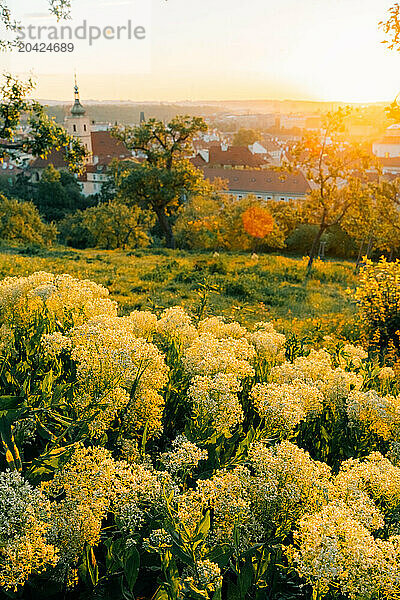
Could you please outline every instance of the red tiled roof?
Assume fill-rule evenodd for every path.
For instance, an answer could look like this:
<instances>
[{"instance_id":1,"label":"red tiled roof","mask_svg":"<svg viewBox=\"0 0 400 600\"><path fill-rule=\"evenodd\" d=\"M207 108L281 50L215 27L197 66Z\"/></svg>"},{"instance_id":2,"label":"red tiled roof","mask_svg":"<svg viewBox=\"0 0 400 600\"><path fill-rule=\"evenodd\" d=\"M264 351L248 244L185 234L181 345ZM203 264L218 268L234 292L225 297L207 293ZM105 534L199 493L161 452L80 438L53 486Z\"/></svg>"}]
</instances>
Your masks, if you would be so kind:
<instances>
[{"instance_id":1,"label":"red tiled roof","mask_svg":"<svg viewBox=\"0 0 400 600\"><path fill-rule=\"evenodd\" d=\"M107 131L91 132L92 148L93 156L98 156L101 163L106 164L114 158L124 158L132 156L125 144L114 137Z\"/></svg>"},{"instance_id":2,"label":"red tiled roof","mask_svg":"<svg viewBox=\"0 0 400 600\"><path fill-rule=\"evenodd\" d=\"M112 159L119 158L127 158L132 156L131 154L124 144L115 138L107 131L91 132L92 146L92 155L98 157L98 164L108 165ZM35 158L31 165L31 168L36 169L43 169L51 164L56 168L68 168L61 150L52 150L46 158Z\"/></svg>"},{"instance_id":3,"label":"red tiled roof","mask_svg":"<svg viewBox=\"0 0 400 600\"><path fill-rule=\"evenodd\" d=\"M305 195L311 190L310 186L302 173L288 173L271 170L225 169L203 168L204 176L212 182L217 178L227 180L229 191L255 193L281 193L287 195Z\"/></svg>"},{"instance_id":4,"label":"red tiled roof","mask_svg":"<svg viewBox=\"0 0 400 600\"><path fill-rule=\"evenodd\" d=\"M266 140L262 142L259 143L268 151L266 152L272 152L282 150L281 146L274 140Z\"/></svg>"},{"instance_id":5,"label":"red tiled roof","mask_svg":"<svg viewBox=\"0 0 400 600\"><path fill-rule=\"evenodd\" d=\"M373 143L380 144L384 144L391 145L396 144L396 145L400 144L400 136L384 136L384 137L380 139Z\"/></svg>"},{"instance_id":6,"label":"red tiled roof","mask_svg":"<svg viewBox=\"0 0 400 600\"><path fill-rule=\"evenodd\" d=\"M230 146L227 150L223 150L220 146L209 147L209 158L208 162L203 159L201 155L197 155L192 161L195 166L201 167L205 165L210 167L219 166L239 166L258 167L265 164L265 158L259 155L253 155L247 147L243 146Z\"/></svg>"},{"instance_id":7,"label":"red tiled roof","mask_svg":"<svg viewBox=\"0 0 400 600\"><path fill-rule=\"evenodd\" d=\"M38 157L34 159L30 166L34 169L43 169L52 164L56 168L66 168L67 166L64 156L63 152L60 150L51 150L46 158L42 158Z\"/></svg>"},{"instance_id":8,"label":"red tiled roof","mask_svg":"<svg viewBox=\"0 0 400 600\"><path fill-rule=\"evenodd\" d=\"M210 148L209 153L209 165L245 166L254 167L260 166L266 162L262 157L253 155L247 147L243 146L231 146L225 151L218 147Z\"/></svg>"},{"instance_id":9,"label":"red tiled roof","mask_svg":"<svg viewBox=\"0 0 400 600\"><path fill-rule=\"evenodd\" d=\"M378 157L378 160L381 165L384 166L400 167L400 157L387 157L389 158L383 157Z\"/></svg>"},{"instance_id":10,"label":"red tiled roof","mask_svg":"<svg viewBox=\"0 0 400 600\"><path fill-rule=\"evenodd\" d=\"M214 140L208 142L201 140L194 140L193 142L193 146L196 151L202 150L206 150L210 148L216 147L220 147L221 143L222 142Z\"/></svg>"}]
</instances>

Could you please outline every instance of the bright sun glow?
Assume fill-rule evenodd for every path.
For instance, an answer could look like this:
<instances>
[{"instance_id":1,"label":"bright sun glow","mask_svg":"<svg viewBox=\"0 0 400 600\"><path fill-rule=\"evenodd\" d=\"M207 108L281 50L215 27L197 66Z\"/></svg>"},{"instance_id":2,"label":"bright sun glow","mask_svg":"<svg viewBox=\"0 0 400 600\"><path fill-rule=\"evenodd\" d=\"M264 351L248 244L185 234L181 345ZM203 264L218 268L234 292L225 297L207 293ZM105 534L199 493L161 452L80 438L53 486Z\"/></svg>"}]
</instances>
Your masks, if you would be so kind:
<instances>
[{"instance_id":1,"label":"bright sun glow","mask_svg":"<svg viewBox=\"0 0 400 600\"><path fill-rule=\"evenodd\" d=\"M86 18L91 23L124 22L128 19L146 22L147 41L134 45L124 42L99 42L90 46L80 41L74 53L64 57L48 54L38 55L14 53L4 58L5 66L14 72L25 73L33 71L40 82L37 92L40 97L66 99L70 94L72 73L76 68L81 76L83 97L97 99L167 100L226 99L304 99L358 102L386 101L395 97L400 90L400 54L390 51L382 44L383 34L377 26L392 3L388 0L254 0L248 5L239 0L204 0L200 3L183 0L123 0L111 3L107 0L72 1L75 22ZM42 25L51 22L46 11L46 0L37 0L38 11L33 14L31 3L26 0L15 0L17 12L29 22Z\"/></svg>"}]
</instances>

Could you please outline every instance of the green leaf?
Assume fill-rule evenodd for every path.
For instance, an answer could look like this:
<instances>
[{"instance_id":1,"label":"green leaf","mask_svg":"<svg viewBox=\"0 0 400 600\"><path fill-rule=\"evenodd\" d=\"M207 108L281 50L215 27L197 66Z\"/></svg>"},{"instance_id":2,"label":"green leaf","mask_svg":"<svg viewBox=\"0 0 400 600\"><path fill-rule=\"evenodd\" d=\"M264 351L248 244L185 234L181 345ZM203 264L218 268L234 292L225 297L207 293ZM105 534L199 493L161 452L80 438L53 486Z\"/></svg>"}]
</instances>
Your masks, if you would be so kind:
<instances>
[{"instance_id":1,"label":"green leaf","mask_svg":"<svg viewBox=\"0 0 400 600\"><path fill-rule=\"evenodd\" d=\"M56 436L44 425L38 420L36 421L37 433L44 439L50 441L54 440Z\"/></svg>"},{"instance_id":2,"label":"green leaf","mask_svg":"<svg viewBox=\"0 0 400 600\"><path fill-rule=\"evenodd\" d=\"M34 482L40 478L45 478L53 475L54 471L59 468L61 462L69 456L73 451L75 447L75 443L71 445L59 448L56 448L39 457L33 461L28 472L30 477Z\"/></svg>"},{"instance_id":3,"label":"green leaf","mask_svg":"<svg viewBox=\"0 0 400 600\"><path fill-rule=\"evenodd\" d=\"M210 510L207 510L203 518L200 522L197 528L196 532L195 541L204 540L206 537L210 529L211 525L211 519Z\"/></svg>"},{"instance_id":4,"label":"green leaf","mask_svg":"<svg viewBox=\"0 0 400 600\"><path fill-rule=\"evenodd\" d=\"M231 546L227 544L222 545L214 546L207 555L207 558L212 562L217 563L219 567L225 567L228 565L229 561L233 554L233 550Z\"/></svg>"},{"instance_id":5,"label":"green leaf","mask_svg":"<svg viewBox=\"0 0 400 600\"><path fill-rule=\"evenodd\" d=\"M43 380L41 388L42 388L42 392L45 394L50 394L51 392L54 380L53 372L51 369L46 375Z\"/></svg>"},{"instance_id":6,"label":"green leaf","mask_svg":"<svg viewBox=\"0 0 400 600\"><path fill-rule=\"evenodd\" d=\"M95 557L94 552L92 547L88 546L86 550L86 563L87 571L90 577L91 582L94 588L97 585L99 577L97 562Z\"/></svg>"},{"instance_id":7,"label":"green leaf","mask_svg":"<svg viewBox=\"0 0 400 600\"><path fill-rule=\"evenodd\" d=\"M222 590L220 587L214 594L212 597L212 600L222 600Z\"/></svg>"},{"instance_id":8,"label":"green leaf","mask_svg":"<svg viewBox=\"0 0 400 600\"><path fill-rule=\"evenodd\" d=\"M160 586L153 597L152 600L170 600L170 597L167 591L164 587L165 586Z\"/></svg>"},{"instance_id":9,"label":"green leaf","mask_svg":"<svg viewBox=\"0 0 400 600\"><path fill-rule=\"evenodd\" d=\"M126 580L130 591L133 592L133 588L136 582L139 573L140 561L140 557L138 552L135 547L131 547L126 553L125 555L123 567Z\"/></svg>"},{"instance_id":10,"label":"green leaf","mask_svg":"<svg viewBox=\"0 0 400 600\"><path fill-rule=\"evenodd\" d=\"M15 443L12 431L12 422L5 416L0 417L0 435L5 451L7 464L11 470L15 470L22 471L22 465L19 452L17 447Z\"/></svg>"},{"instance_id":11,"label":"green leaf","mask_svg":"<svg viewBox=\"0 0 400 600\"><path fill-rule=\"evenodd\" d=\"M254 576L254 571L252 561L249 557L244 564L240 569L240 572L237 583L240 591L240 598L244 600L244 599L248 592L253 582Z\"/></svg>"},{"instance_id":12,"label":"green leaf","mask_svg":"<svg viewBox=\"0 0 400 600\"><path fill-rule=\"evenodd\" d=\"M7 411L11 409L15 409L19 407L23 404L24 400L24 398L16 396L0 396L0 411Z\"/></svg>"},{"instance_id":13,"label":"green leaf","mask_svg":"<svg viewBox=\"0 0 400 600\"><path fill-rule=\"evenodd\" d=\"M227 593L227 600L240 600L240 592L237 586L231 581L228 582Z\"/></svg>"}]
</instances>

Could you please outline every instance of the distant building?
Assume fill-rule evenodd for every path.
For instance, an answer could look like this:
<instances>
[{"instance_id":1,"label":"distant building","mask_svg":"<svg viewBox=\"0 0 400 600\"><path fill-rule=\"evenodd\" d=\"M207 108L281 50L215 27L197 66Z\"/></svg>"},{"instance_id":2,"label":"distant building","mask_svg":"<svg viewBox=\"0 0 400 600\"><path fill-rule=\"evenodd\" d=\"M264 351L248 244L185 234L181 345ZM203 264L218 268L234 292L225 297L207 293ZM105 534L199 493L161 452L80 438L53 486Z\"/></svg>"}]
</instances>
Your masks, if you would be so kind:
<instances>
[{"instance_id":1,"label":"distant building","mask_svg":"<svg viewBox=\"0 0 400 600\"><path fill-rule=\"evenodd\" d=\"M240 128L244 128L267 129L275 127L277 123L277 119L276 114L272 113L262 114L264 113L257 113L253 114L226 114L220 117L217 121L222 125L232 127L232 132Z\"/></svg>"},{"instance_id":2,"label":"distant building","mask_svg":"<svg viewBox=\"0 0 400 600\"><path fill-rule=\"evenodd\" d=\"M383 158L394 158L400 157L400 126L398 123L387 128L385 135L379 140L373 143L373 154L378 157Z\"/></svg>"},{"instance_id":3,"label":"distant building","mask_svg":"<svg viewBox=\"0 0 400 600\"><path fill-rule=\"evenodd\" d=\"M255 168L265 166L268 161L268 155L265 153L253 153L250 149L245 146L229 146L225 144L211 146L207 149L200 150L196 156L192 159L192 163L197 167L201 168L206 166L214 168L251 167Z\"/></svg>"},{"instance_id":4,"label":"distant building","mask_svg":"<svg viewBox=\"0 0 400 600\"><path fill-rule=\"evenodd\" d=\"M282 146L278 142L273 139L266 138L262 143L256 142L249 146L249 150L256 155L262 155L268 158L269 162L276 166L280 166L281 164L284 152Z\"/></svg>"},{"instance_id":5,"label":"distant building","mask_svg":"<svg viewBox=\"0 0 400 600\"><path fill-rule=\"evenodd\" d=\"M239 199L249 195L255 195L258 199L269 200L287 201L292 200L302 200L311 190L310 186L303 174L299 173L283 173L268 169L261 170L204 168L203 170L205 178L212 182L218 179L226 180L227 186L227 193L234 195Z\"/></svg>"},{"instance_id":6,"label":"distant building","mask_svg":"<svg viewBox=\"0 0 400 600\"><path fill-rule=\"evenodd\" d=\"M132 159L132 154L122 142L113 137L109 131L102 129L96 130L87 115L85 110L80 101L78 87L75 83L74 93L75 99L69 115L65 118L65 127L70 135L79 140L86 150L87 154L84 173L78 178L82 185L82 190L85 195L100 193L102 184L108 179L106 172L108 166L113 159ZM46 158L34 158L29 168L33 180L39 181L43 170L51 164L58 169L66 169L67 167L62 151L52 150Z\"/></svg>"},{"instance_id":7,"label":"distant building","mask_svg":"<svg viewBox=\"0 0 400 600\"><path fill-rule=\"evenodd\" d=\"M91 164L93 161L93 153L91 131L91 123L89 118L86 114L86 111L80 102L78 85L75 80L74 92L75 98L74 104L71 109L70 115L65 118L65 128L70 135L81 142L85 149L87 154L86 160L87 164Z\"/></svg>"},{"instance_id":8,"label":"distant building","mask_svg":"<svg viewBox=\"0 0 400 600\"><path fill-rule=\"evenodd\" d=\"M400 173L400 124L395 124L387 128L384 136L379 140L373 143L372 148L372 152L378 159L384 173Z\"/></svg>"},{"instance_id":9,"label":"distant building","mask_svg":"<svg viewBox=\"0 0 400 600\"><path fill-rule=\"evenodd\" d=\"M110 122L100 122L92 121L91 124L91 130L92 132L97 131L108 131L111 129L112 125Z\"/></svg>"},{"instance_id":10,"label":"distant building","mask_svg":"<svg viewBox=\"0 0 400 600\"><path fill-rule=\"evenodd\" d=\"M384 174L400 174L400 157L391 157L387 158L386 157L382 158L378 158L378 161Z\"/></svg>"}]
</instances>

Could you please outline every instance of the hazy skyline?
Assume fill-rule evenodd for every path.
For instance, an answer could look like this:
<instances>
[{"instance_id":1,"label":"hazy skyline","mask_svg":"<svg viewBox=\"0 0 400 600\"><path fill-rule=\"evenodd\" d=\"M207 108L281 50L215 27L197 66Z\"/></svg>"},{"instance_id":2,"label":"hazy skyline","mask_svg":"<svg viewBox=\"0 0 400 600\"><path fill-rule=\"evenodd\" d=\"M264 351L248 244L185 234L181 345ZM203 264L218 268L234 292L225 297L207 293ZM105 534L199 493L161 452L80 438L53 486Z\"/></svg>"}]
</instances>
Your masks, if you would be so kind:
<instances>
[{"instance_id":1,"label":"hazy skyline","mask_svg":"<svg viewBox=\"0 0 400 600\"><path fill-rule=\"evenodd\" d=\"M400 53L389 51L381 42L384 33L378 29L378 23L385 15L393 0L252 0L250 4L237 0L166 0L71 0L75 24L85 19L91 24L100 26L122 24L131 18L133 25L145 25L148 37L141 41L116 40L100 41L91 47L81 40L72 54L15 53L2 55L3 69L22 74L33 72L38 82L35 95L40 98L70 100L74 69L78 74L82 98L114 100L160 100L301 99L358 102L388 101L400 92ZM55 21L46 14L47 0L13 0L12 6L25 23L51 25Z\"/></svg>"}]
</instances>

